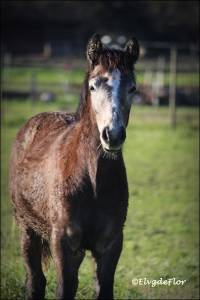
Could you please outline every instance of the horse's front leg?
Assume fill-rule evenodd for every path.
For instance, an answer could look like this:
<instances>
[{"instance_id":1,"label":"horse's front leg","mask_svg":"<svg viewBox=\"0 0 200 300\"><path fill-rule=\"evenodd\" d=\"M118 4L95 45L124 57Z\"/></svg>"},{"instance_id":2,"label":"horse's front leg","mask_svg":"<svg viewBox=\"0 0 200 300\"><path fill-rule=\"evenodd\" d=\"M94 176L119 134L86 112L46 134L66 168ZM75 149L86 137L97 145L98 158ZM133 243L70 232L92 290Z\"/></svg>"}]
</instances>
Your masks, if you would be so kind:
<instances>
[{"instance_id":1,"label":"horse's front leg","mask_svg":"<svg viewBox=\"0 0 200 300\"><path fill-rule=\"evenodd\" d=\"M81 263L84 257L84 253L77 252L75 255L70 248L65 231L57 228L53 230L52 237L52 252L54 260L57 273L57 282L56 299L74 299L78 286L78 270Z\"/></svg>"},{"instance_id":2,"label":"horse's front leg","mask_svg":"<svg viewBox=\"0 0 200 300\"><path fill-rule=\"evenodd\" d=\"M113 299L113 294L114 276L117 264L121 253L123 241L123 234L120 234L107 250L105 250L105 252L94 251L93 253L97 266L96 270L97 284L98 289L97 294L97 299Z\"/></svg>"}]
</instances>

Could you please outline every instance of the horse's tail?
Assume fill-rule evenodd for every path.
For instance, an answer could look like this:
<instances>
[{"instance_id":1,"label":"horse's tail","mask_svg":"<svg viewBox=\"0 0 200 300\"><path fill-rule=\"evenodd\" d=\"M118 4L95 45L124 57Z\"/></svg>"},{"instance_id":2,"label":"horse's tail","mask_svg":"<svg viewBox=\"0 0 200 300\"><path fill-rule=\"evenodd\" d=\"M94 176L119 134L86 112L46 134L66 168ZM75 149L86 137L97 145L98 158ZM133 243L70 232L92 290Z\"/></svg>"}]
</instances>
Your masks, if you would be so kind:
<instances>
[{"instance_id":1,"label":"horse's tail","mask_svg":"<svg viewBox=\"0 0 200 300\"><path fill-rule=\"evenodd\" d=\"M49 265L50 258L52 257L50 248L49 243L47 240L43 239L42 240L42 263L46 271L48 269Z\"/></svg>"}]
</instances>

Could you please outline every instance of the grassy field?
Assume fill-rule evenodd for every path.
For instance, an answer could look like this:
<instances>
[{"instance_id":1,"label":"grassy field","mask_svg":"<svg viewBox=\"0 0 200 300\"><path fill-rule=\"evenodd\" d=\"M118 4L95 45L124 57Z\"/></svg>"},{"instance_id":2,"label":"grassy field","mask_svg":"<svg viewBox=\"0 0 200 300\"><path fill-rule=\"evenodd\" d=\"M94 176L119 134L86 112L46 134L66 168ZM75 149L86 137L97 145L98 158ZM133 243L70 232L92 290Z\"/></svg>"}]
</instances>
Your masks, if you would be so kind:
<instances>
[{"instance_id":1,"label":"grassy field","mask_svg":"<svg viewBox=\"0 0 200 300\"><path fill-rule=\"evenodd\" d=\"M77 68L78 69L64 68L35 68L25 67L21 68L17 67L10 68L6 68L2 74L3 84L3 88L6 90L17 90L26 91L30 89L30 84L32 76L34 75L37 81L38 88L44 87L48 87L48 90L57 92L62 90L64 84L81 84L84 77L84 70ZM199 87L199 73L177 73L177 87ZM137 80L138 84L143 84L144 80L145 73L138 71L137 74ZM168 73L166 71L164 78L164 84L169 85L170 78Z\"/></svg>"},{"instance_id":2,"label":"grassy field","mask_svg":"<svg viewBox=\"0 0 200 300\"><path fill-rule=\"evenodd\" d=\"M124 235L124 248L117 268L115 280L115 299L199 299L198 292L198 206L198 133L199 127L197 109L178 108L178 125L175 131L168 126L168 108L133 107L127 134L127 141L123 151L127 168L130 195L128 215ZM1 299L24 299L24 278L25 274L19 246L19 234L12 217L8 185L8 165L11 143L21 125L31 116L39 112L64 109L73 110L75 106L73 99L69 103L59 102L48 104L40 103L36 104L26 101L2 102L2 112L1 183ZM92 265L89 252L80 269L80 283L76 299L91 299L93 294L92 285ZM174 278L187 281L184 285L159 286L153 287L146 285L132 285L132 280L146 278L150 280ZM55 277L53 262L47 273L47 299L54 299Z\"/></svg>"}]
</instances>

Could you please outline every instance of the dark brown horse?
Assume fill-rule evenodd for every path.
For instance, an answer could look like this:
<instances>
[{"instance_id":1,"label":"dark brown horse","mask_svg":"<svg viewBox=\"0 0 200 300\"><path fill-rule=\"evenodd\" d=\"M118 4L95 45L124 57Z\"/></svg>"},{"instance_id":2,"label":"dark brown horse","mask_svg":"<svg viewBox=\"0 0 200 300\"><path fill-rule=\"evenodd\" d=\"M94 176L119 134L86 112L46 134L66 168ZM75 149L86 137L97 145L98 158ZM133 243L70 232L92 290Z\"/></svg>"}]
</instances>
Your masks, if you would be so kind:
<instances>
[{"instance_id":1,"label":"dark brown horse","mask_svg":"<svg viewBox=\"0 0 200 300\"><path fill-rule=\"evenodd\" d=\"M139 48L137 41L133 38L127 43L124 50L110 49L104 48L98 35L94 35L88 44L87 53L89 67L86 77L78 110L75 114L68 114L64 112L42 113L31 118L20 130L13 145L10 169L10 180L13 205L16 219L21 229L22 252L25 261L27 276L26 283L28 299L44 299L46 282L41 262L48 245L54 260L57 273L57 284L56 299L74 299L78 285L78 271L86 249L90 250L96 262L97 287L98 299L113 299L113 290L114 274L122 248L123 236L123 226L126 218L128 202L128 190L126 173L121 148L126 136L126 131L131 105L132 93L135 89L134 64L138 58Z\"/></svg>"}]
</instances>

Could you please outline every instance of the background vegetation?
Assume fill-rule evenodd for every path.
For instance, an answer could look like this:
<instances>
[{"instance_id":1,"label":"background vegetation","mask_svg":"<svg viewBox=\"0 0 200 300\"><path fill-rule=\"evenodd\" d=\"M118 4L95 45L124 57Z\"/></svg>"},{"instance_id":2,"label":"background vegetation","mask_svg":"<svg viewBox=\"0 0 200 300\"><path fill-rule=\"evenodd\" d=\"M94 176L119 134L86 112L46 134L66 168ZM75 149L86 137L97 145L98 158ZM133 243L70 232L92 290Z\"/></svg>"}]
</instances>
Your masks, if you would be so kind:
<instances>
[{"instance_id":1,"label":"background vegetation","mask_svg":"<svg viewBox=\"0 0 200 300\"><path fill-rule=\"evenodd\" d=\"M58 67L59 68L47 68L43 67L37 68L25 67L21 68L17 67L12 67L4 69L3 78L4 82L5 82L3 86L5 90L29 90L32 77L34 75L40 86L48 85L48 90L54 91L60 89L62 83L70 84L74 84L81 85L84 77L85 70L80 68L67 69ZM198 87L199 83L199 74L196 72L179 72L177 75L177 87ZM138 69L137 74L137 82L141 84L144 80L144 72L140 72ZM164 75L164 85L168 86L170 81L169 72L165 72ZM53 85L51 89L50 88L53 82Z\"/></svg>"},{"instance_id":2,"label":"background vegetation","mask_svg":"<svg viewBox=\"0 0 200 300\"><path fill-rule=\"evenodd\" d=\"M25 2L20 0L16 1L4 1L2 3L2 27L3 49L14 54L21 53L30 53L42 51L44 42L50 42L57 47L67 42L67 48L69 52L82 54L85 49L85 42L94 32L98 32L102 34L111 34L116 37L121 34L125 34L129 36L134 35L142 40L149 41L181 42L189 46L190 41L195 43L198 41L199 13L199 1L155 1L119 1L31 1ZM66 50L61 53L67 53Z\"/></svg>"}]
</instances>

